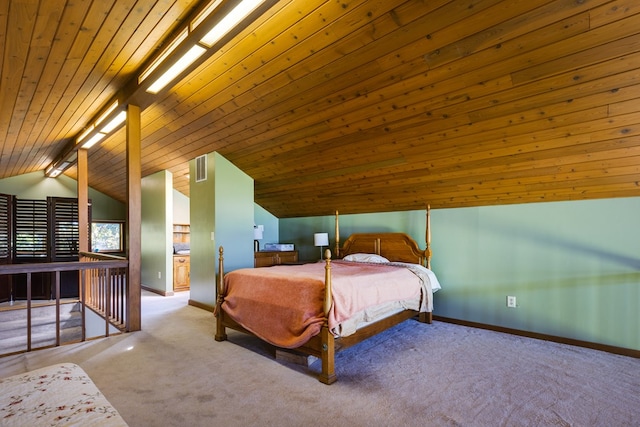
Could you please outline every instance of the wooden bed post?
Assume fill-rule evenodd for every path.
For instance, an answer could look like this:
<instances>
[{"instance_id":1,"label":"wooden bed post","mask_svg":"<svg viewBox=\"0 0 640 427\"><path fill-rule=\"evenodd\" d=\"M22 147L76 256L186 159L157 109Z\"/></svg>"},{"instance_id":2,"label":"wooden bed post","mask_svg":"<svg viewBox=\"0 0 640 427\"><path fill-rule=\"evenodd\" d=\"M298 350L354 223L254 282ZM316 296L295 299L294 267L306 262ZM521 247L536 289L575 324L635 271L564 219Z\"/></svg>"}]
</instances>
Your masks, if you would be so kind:
<instances>
[{"instance_id":1,"label":"wooden bed post","mask_svg":"<svg viewBox=\"0 0 640 427\"><path fill-rule=\"evenodd\" d=\"M425 251L426 261L426 267L431 269L431 260L432 254L431 247L430 214L430 206L431 205L427 204L426 211L426 247Z\"/></svg>"},{"instance_id":2,"label":"wooden bed post","mask_svg":"<svg viewBox=\"0 0 640 427\"><path fill-rule=\"evenodd\" d=\"M222 308L222 304L224 301L224 267L223 248L224 247L220 246L219 251L219 262L218 260L219 271L217 283L217 293L215 313L216 319L216 333L215 337L214 337L216 341L225 341L227 338L226 330L223 324L222 316L223 316Z\"/></svg>"},{"instance_id":3,"label":"wooden bed post","mask_svg":"<svg viewBox=\"0 0 640 427\"><path fill-rule=\"evenodd\" d=\"M425 255L426 259L426 267L431 270L431 262L432 252L431 247L430 214L430 206L431 205L427 204L426 209L426 237L425 235L426 243ZM425 323L431 324L433 320L433 312L421 312L419 315L419 321Z\"/></svg>"},{"instance_id":4,"label":"wooden bed post","mask_svg":"<svg viewBox=\"0 0 640 427\"><path fill-rule=\"evenodd\" d=\"M337 209L335 212L335 253L336 259L340 259L340 250L339 239L340 241L339 232L339 214Z\"/></svg>"},{"instance_id":5,"label":"wooden bed post","mask_svg":"<svg viewBox=\"0 0 640 427\"><path fill-rule=\"evenodd\" d=\"M333 384L337 379L335 372L335 339L328 326L328 318L332 303L331 263L331 250L325 249L325 290L323 310L325 319L321 331L321 355L322 371L318 379L325 384Z\"/></svg>"}]
</instances>

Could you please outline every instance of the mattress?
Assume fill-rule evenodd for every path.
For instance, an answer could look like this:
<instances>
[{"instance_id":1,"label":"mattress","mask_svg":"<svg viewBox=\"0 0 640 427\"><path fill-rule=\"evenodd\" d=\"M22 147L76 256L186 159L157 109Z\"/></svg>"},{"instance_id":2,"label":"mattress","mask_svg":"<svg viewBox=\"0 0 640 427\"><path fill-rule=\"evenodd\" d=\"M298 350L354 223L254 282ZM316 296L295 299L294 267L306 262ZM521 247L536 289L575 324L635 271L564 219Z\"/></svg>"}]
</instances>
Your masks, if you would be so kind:
<instances>
[{"instance_id":1,"label":"mattress","mask_svg":"<svg viewBox=\"0 0 640 427\"><path fill-rule=\"evenodd\" d=\"M225 275L225 297L222 307L227 315L244 328L266 341L278 347L293 348L301 346L318 333L325 322L323 311L325 263L234 270ZM411 264L399 263L377 264L339 261L332 262L332 303L327 320L329 328L335 336L346 336L355 332L360 324L373 321L403 309L430 312L432 308L432 292L440 286L430 271L433 280L423 274L417 274Z\"/></svg>"}]
</instances>

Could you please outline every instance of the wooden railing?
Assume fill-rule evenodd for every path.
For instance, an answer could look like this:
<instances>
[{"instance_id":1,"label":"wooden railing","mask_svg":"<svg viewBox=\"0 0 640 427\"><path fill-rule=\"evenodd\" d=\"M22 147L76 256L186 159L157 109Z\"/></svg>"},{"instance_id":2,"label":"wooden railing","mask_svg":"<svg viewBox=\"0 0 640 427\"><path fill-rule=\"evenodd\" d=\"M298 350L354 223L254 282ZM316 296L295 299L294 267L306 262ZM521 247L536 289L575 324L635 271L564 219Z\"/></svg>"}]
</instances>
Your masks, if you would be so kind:
<instances>
[{"instance_id":1,"label":"wooden railing","mask_svg":"<svg viewBox=\"0 0 640 427\"><path fill-rule=\"evenodd\" d=\"M92 268L84 270L86 285L84 299L86 304L105 319L105 336L109 336L109 323L123 330L128 330L127 316L127 286L128 262L125 258L99 253L80 252L81 262L98 263L101 267L108 263L114 262L117 264L106 268Z\"/></svg>"},{"instance_id":2,"label":"wooden railing","mask_svg":"<svg viewBox=\"0 0 640 427\"><path fill-rule=\"evenodd\" d=\"M22 274L26 275L26 298L24 302L26 309L26 332L27 336L26 351L32 351L32 311L33 307L32 292L32 276L35 274L50 273L52 278L52 289L51 294L56 306L56 331L55 346L61 345L60 333L61 329L60 319L61 291L60 272L77 271L79 275L79 290L78 301L81 305L82 321L82 334L81 341L86 341L86 308L89 308L104 320L104 334L91 337L109 336L113 326L121 331L128 331L129 321L127 316L128 260L124 258L94 253L84 253L80 254L80 261L74 262L62 262L19 264L1 265L0 274L13 276ZM0 345L0 355L3 353Z\"/></svg>"}]
</instances>

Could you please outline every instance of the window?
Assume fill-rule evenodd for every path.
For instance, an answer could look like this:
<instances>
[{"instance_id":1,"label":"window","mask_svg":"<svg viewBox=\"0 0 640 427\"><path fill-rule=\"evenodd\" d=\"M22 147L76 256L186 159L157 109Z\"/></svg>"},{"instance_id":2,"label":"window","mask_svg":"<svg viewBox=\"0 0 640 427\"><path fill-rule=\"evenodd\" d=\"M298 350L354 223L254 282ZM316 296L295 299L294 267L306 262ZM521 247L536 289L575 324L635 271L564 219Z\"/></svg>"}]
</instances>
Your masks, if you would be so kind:
<instances>
[{"instance_id":1,"label":"window","mask_svg":"<svg viewBox=\"0 0 640 427\"><path fill-rule=\"evenodd\" d=\"M116 222L96 221L91 223L91 233L92 251L97 252L123 252L124 250L123 244L124 224L123 222Z\"/></svg>"}]
</instances>

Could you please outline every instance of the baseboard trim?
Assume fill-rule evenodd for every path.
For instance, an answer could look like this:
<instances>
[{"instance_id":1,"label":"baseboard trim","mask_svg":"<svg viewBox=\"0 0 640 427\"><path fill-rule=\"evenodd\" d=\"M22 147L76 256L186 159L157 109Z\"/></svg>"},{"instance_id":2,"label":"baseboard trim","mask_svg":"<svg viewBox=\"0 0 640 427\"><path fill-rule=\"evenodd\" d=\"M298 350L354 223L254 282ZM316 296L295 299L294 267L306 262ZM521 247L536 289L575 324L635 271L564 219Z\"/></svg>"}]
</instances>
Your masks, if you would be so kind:
<instances>
[{"instance_id":1,"label":"baseboard trim","mask_svg":"<svg viewBox=\"0 0 640 427\"><path fill-rule=\"evenodd\" d=\"M492 325L462 320L443 317L434 315L432 319L444 322L499 332L531 338L592 349L635 358L640 358L640 350L637 350L578 340L562 337L532 332Z\"/></svg>"},{"instance_id":2,"label":"baseboard trim","mask_svg":"<svg viewBox=\"0 0 640 427\"><path fill-rule=\"evenodd\" d=\"M175 292L171 291L164 291L146 286L145 285L141 285L141 288L144 290L163 296L173 296Z\"/></svg>"},{"instance_id":3,"label":"baseboard trim","mask_svg":"<svg viewBox=\"0 0 640 427\"><path fill-rule=\"evenodd\" d=\"M190 299L188 301L188 305L196 307L213 313L216 307L208 304L201 303L197 301Z\"/></svg>"}]
</instances>

